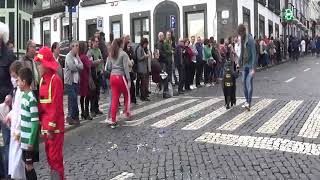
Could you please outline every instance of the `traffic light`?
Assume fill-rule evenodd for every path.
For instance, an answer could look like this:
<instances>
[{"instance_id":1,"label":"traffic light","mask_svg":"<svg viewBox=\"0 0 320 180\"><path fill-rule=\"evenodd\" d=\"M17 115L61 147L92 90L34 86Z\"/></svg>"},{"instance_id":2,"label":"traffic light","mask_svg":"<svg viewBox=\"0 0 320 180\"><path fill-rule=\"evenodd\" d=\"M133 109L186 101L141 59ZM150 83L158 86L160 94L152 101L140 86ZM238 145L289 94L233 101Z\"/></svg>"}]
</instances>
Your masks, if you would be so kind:
<instances>
[{"instance_id":1,"label":"traffic light","mask_svg":"<svg viewBox=\"0 0 320 180\"><path fill-rule=\"evenodd\" d=\"M292 21L294 18L292 9L285 9L284 17L286 21Z\"/></svg>"},{"instance_id":2,"label":"traffic light","mask_svg":"<svg viewBox=\"0 0 320 180\"><path fill-rule=\"evenodd\" d=\"M77 6L79 4L80 0L64 0L64 4L67 6Z\"/></svg>"}]
</instances>

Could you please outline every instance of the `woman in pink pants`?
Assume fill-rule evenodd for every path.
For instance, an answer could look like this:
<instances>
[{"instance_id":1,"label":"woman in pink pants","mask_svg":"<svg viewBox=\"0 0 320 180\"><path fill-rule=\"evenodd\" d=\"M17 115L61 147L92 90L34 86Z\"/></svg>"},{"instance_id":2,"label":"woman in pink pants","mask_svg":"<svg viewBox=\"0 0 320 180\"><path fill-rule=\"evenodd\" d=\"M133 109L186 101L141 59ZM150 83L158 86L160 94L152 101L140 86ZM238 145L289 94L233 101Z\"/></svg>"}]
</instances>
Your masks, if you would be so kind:
<instances>
[{"instance_id":1,"label":"woman in pink pants","mask_svg":"<svg viewBox=\"0 0 320 180\"><path fill-rule=\"evenodd\" d=\"M115 39L112 43L111 47L110 51L111 50L110 54L108 58L107 69L111 72L110 79L111 90L112 94L111 115L112 121L111 128L113 129L117 127L118 127L118 125L116 119L117 111L118 113L119 99L120 95L122 94L124 95L125 115L129 120L130 116L130 86L131 82L129 72L129 68L128 64L129 62L129 58L127 54L123 51L122 46L123 42L122 39Z\"/></svg>"}]
</instances>

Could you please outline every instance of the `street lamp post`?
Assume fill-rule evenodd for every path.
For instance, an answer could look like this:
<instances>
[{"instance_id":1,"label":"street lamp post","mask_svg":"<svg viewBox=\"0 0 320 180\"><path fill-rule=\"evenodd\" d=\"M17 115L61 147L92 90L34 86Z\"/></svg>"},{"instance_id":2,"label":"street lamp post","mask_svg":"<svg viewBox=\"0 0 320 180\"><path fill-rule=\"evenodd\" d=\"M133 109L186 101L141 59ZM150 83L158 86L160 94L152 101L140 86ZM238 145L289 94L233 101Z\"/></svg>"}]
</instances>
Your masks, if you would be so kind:
<instances>
[{"instance_id":1,"label":"street lamp post","mask_svg":"<svg viewBox=\"0 0 320 180\"><path fill-rule=\"evenodd\" d=\"M73 39L72 36L72 9L73 7L78 5L80 1L81 0L64 0L65 5L68 6L69 20L69 31L68 38L70 45L72 40Z\"/></svg>"}]
</instances>

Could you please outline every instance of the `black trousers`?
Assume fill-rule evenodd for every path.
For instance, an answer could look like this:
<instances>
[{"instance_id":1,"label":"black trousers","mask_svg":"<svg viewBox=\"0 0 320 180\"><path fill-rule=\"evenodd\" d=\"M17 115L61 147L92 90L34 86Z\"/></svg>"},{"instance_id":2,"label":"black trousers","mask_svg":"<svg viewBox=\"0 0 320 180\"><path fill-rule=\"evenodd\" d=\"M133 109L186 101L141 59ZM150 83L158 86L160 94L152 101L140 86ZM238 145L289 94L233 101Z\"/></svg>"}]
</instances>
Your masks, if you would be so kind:
<instances>
[{"instance_id":1,"label":"black trousers","mask_svg":"<svg viewBox=\"0 0 320 180\"><path fill-rule=\"evenodd\" d=\"M196 64L196 86L199 86L201 81L203 80L203 73L204 65L204 61L197 61Z\"/></svg>"},{"instance_id":2,"label":"black trousers","mask_svg":"<svg viewBox=\"0 0 320 180\"><path fill-rule=\"evenodd\" d=\"M204 66L204 75L205 81L204 79L205 83L205 84L213 82L212 81L212 73L213 75L212 71L213 73L213 68L206 63Z\"/></svg>"},{"instance_id":3,"label":"black trousers","mask_svg":"<svg viewBox=\"0 0 320 180\"><path fill-rule=\"evenodd\" d=\"M193 81L192 78L192 67L193 69L191 62L190 64L186 64L185 69L185 88L186 90L190 90L191 81Z\"/></svg>"},{"instance_id":4,"label":"black trousers","mask_svg":"<svg viewBox=\"0 0 320 180\"><path fill-rule=\"evenodd\" d=\"M167 64L163 63L160 63L162 71L166 72L168 75L168 77L162 80L163 88L164 86L163 94L167 94L168 96L169 91L168 84L169 74L167 70Z\"/></svg>"},{"instance_id":5,"label":"black trousers","mask_svg":"<svg viewBox=\"0 0 320 180\"><path fill-rule=\"evenodd\" d=\"M185 75L186 77L185 73L186 75L185 71L185 67L186 66L182 65L178 67L179 79L179 83L178 90L179 92L183 91L183 87L185 86Z\"/></svg>"},{"instance_id":6,"label":"black trousers","mask_svg":"<svg viewBox=\"0 0 320 180\"><path fill-rule=\"evenodd\" d=\"M194 63L192 62L190 66L190 72L191 70L190 76L190 80L189 84L192 85L194 84L194 80L196 71L196 63Z\"/></svg>"},{"instance_id":7,"label":"black trousers","mask_svg":"<svg viewBox=\"0 0 320 180\"><path fill-rule=\"evenodd\" d=\"M99 108L100 91L100 86L102 79L102 77L100 73L99 72L97 76L93 78L94 82L95 82L96 88L95 92L92 94L91 99L91 104L90 111L96 113L100 111Z\"/></svg>"},{"instance_id":8,"label":"black trousers","mask_svg":"<svg viewBox=\"0 0 320 180\"><path fill-rule=\"evenodd\" d=\"M141 80L141 85L140 89L141 99L146 99L148 95L148 74L146 73L138 73L138 75Z\"/></svg>"},{"instance_id":9,"label":"black trousers","mask_svg":"<svg viewBox=\"0 0 320 180\"><path fill-rule=\"evenodd\" d=\"M86 96L82 96L80 97L81 113L82 115L87 116L89 115L89 106L91 99L90 95Z\"/></svg>"},{"instance_id":10,"label":"black trousers","mask_svg":"<svg viewBox=\"0 0 320 180\"><path fill-rule=\"evenodd\" d=\"M134 81L134 77L133 79L134 75L134 73L132 72L130 72L131 83L130 92L131 101L132 103L136 103L136 89Z\"/></svg>"}]
</instances>

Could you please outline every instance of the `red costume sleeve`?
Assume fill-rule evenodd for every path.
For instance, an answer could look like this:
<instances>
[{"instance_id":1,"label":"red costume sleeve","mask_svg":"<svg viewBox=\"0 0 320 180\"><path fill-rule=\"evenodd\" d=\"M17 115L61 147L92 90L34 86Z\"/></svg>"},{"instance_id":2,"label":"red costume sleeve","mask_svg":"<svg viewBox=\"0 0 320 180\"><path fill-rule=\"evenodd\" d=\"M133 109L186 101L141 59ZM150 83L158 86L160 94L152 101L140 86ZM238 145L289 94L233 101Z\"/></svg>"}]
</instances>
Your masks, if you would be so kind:
<instances>
[{"instance_id":1,"label":"red costume sleeve","mask_svg":"<svg viewBox=\"0 0 320 180\"><path fill-rule=\"evenodd\" d=\"M58 109L62 107L63 109L63 89L62 80L57 76L56 75L52 82L52 101L49 112L51 112L47 115L50 116L50 120L48 128L50 128L47 130L55 130L57 125L57 120L62 119L60 118L61 114L63 117L63 114L59 113L59 111Z\"/></svg>"}]
</instances>

